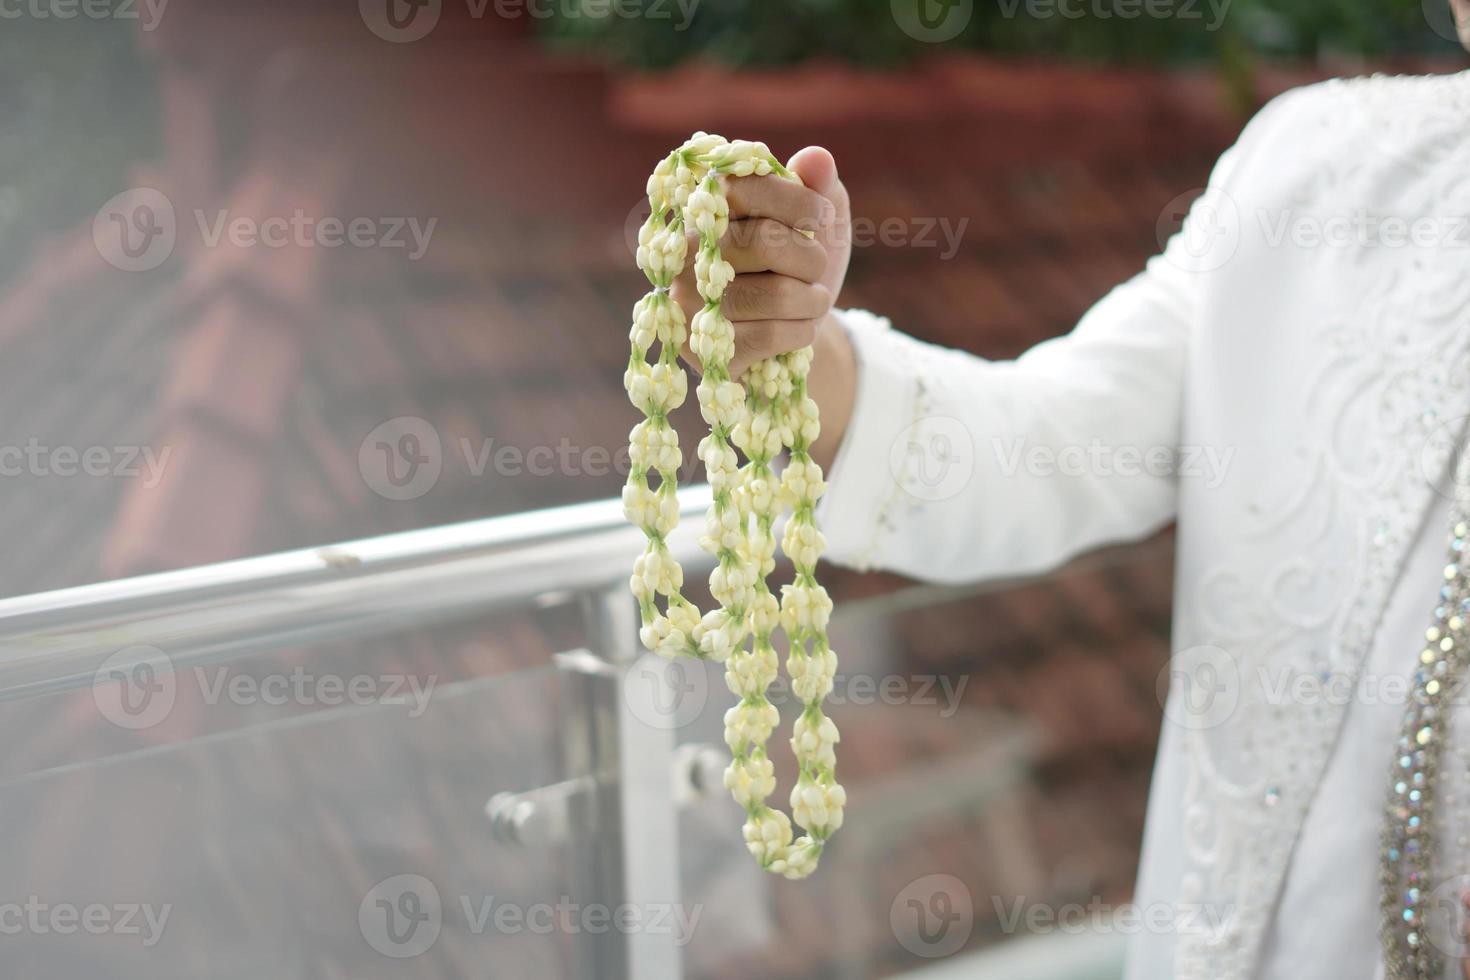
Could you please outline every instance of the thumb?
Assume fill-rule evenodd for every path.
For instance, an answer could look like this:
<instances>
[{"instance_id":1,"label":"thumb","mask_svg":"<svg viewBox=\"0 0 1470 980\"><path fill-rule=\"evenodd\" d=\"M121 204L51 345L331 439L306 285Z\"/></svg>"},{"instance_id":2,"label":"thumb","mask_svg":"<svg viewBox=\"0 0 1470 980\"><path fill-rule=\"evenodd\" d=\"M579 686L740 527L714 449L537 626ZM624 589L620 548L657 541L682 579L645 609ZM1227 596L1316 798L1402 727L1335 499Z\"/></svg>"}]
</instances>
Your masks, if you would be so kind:
<instances>
[{"instance_id":1,"label":"thumb","mask_svg":"<svg viewBox=\"0 0 1470 980\"><path fill-rule=\"evenodd\" d=\"M839 186L836 162L833 156L827 149L817 146L810 146L793 155L787 167L796 173L807 187L830 199Z\"/></svg>"}]
</instances>

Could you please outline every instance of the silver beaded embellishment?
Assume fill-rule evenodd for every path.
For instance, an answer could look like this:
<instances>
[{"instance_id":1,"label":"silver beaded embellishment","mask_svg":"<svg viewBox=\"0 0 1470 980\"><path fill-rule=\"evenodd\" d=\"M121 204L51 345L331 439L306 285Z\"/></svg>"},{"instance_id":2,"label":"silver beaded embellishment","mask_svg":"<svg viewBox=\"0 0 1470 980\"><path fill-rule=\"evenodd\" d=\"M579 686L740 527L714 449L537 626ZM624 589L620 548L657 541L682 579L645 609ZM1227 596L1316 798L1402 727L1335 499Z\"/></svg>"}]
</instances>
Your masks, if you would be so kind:
<instances>
[{"instance_id":1,"label":"silver beaded embellishment","mask_svg":"<svg viewBox=\"0 0 1470 980\"><path fill-rule=\"evenodd\" d=\"M1437 919L1446 911L1431 901L1444 871L1439 865L1434 828L1436 779L1447 740L1451 704L1463 680L1464 655L1470 624L1470 559L1466 552L1470 523L1459 504L1453 512L1449 558L1432 624L1427 630L1413 679L1413 685L1391 768L1390 789L1381 847L1381 937L1388 980L1437 980L1444 975L1444 939L1436 939L1447 924Z\"/></svg>"}]
</instances>

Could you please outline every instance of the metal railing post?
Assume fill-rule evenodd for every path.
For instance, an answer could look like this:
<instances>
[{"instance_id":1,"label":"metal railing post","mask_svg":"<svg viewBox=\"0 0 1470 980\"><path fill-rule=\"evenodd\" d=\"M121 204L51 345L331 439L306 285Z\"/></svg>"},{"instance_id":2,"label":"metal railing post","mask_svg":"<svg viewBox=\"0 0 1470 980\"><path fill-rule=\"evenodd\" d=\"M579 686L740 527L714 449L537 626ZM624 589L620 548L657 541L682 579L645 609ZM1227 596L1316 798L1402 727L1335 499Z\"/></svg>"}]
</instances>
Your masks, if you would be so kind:
<instances>
[{"instance_id":1,"label":"metal railing post","mask_svg":"<svg viewBox=\"0 0 1470 980\"><path fill-rule=\"evenodd\" d=\"M567 796L563 838L567 859L568 891L585 905L609 910L602 920L610 924L605 933L575 932L570 938L578 975L594 980L632 980L624 967L626 938L618 933L612 913L621 904L626 885L620 861L622 830L617 803L620 790L615 777L620 765L618 693L621 686L618 668L587 650L556 654L560 699L561 756L564 777L585 789Z\"/></svg>"},{"instance_id":2,"label":"metal railing post","mask_svg":"<svg viewBox=\"0 0 1470 980\"><path fill-rule=\"evenodd\" d=\"M605 975L637 980L678 980L682 975L681 952L669 925L678 919L672 913L680 901L678 817L673 795L676 733L673 725L659 723L665 716L656 709L656 688L642 683L626 683L633 665L660 672L673 666L652 656L645 662L637 635L639 624L636 604L622 580L615 585L588 597L589 624L603 660L616 671L616 684L601 693L612 701L608 711L615 720L613 769L617 776L598 799L605 834L592 858L600 864L602 880L619 883L620 901L633 909L635 926L621 937L621 973L609 969ZM655 918L660 924L657 930L650 927Z\"/></svg>"}]
</instances>

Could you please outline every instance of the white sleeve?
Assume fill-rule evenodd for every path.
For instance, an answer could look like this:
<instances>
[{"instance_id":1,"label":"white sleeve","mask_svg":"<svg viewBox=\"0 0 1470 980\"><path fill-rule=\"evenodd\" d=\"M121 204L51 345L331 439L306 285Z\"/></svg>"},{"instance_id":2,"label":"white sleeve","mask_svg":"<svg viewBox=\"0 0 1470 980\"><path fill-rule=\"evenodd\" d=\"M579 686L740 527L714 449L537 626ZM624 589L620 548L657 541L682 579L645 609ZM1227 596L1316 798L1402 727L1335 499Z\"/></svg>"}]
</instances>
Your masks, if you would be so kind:
<instances>
[{"instance_id":1,"label":"white sleeve","mask_svg":"<svg viewBox=\"0 0 1470 980\"><path fill-rule=\"evenodd\" d=\"M853 414L817 514L831 560L861 569L884 568L929 581L965 581L1043 571L1104 543L1140 538L1168 523L1174 517L1185 366L1208 269L1197 259L1202 207L1195 206L1182 229L1139 275L1112 290L1085 315L1070 334L1040 344L1013 361L991 361L917 341L868 312L849 310L837 314L853 340L859 366ZM1222 189L1249 139L1259 145L1267 108L1216 166L1209 188Z\"/></svg>"}]
</instances>

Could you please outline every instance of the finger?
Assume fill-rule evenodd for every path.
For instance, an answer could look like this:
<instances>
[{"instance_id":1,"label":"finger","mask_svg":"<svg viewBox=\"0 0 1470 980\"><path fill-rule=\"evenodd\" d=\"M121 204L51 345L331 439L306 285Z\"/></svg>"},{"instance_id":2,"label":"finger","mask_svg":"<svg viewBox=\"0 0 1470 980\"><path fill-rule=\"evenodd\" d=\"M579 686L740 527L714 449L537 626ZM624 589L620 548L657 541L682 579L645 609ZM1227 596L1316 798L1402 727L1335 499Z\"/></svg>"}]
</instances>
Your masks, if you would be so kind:
<instances>
[{"instance_id":1,"label":"finger","mask_svg":"<svg viewBox=\"0 0 1470 980\"><path fill-rule=\"evenodd\" d=\"M819 281L826 269L827 254L819 242L774 219L754 218L730 222L727 232L719 243L722 256L729 261L737 274L757 272L773 272L811 282ZM696 254L701 247L699 233L689 233L689 254ZM693 286L694 264L689 262L679 276Z\"/></svg>"},{"instance_id":2,"label":"finger","mask_svg":"<svg viewBox=\"0 0 1470 980\"><path fill-rule=\"evenodd\" d=\"M763 320L736 323L735 340L736 351L730 367L731 377L738 379L751 364L770 357L809 346L814 342L820 322L820 318L805 320Z\"/></svg>"},{"instance_id":3,"label":"finger","mask_svg":"<svg viewBox=\"0 0 1470 980\"><path fill-rule=\"evenodd\" d=\"M775 176L724 178L731 219L750 218L770 218L797 229L811 231L830 227L835 221L835 207L829 199L811 189L785 178Z\"/></svg>"},{"instance_id":4,"label":"finger","mask_svg":"<svg viewBox=\"0 0 1470 980\"><path fill-rule=\"evenodd\" d=\"M834 214L842 214L849 206L848 193L839 176L835 159L827 149L819 146L809 146L800 151L791 158L788 168L794 172L809 189L827 199L834 207ZM837 244L841 235L835 224L817 228L817 237L824 244L832 246Z\"/></svg>"},{"instance_id":5,"label":"finger","mask_svg":"<svg viewBox=\"0 0 1470 980\"><path fill-rule=\"evenodd\" d=\"M796 173L806 187L823 196L830 198L841 189L835 159L828 149L818 146L809 146L800 151L791 158L787 168Z\"/></svg>"},{"instance_id":6,"label":"finger","mask_svg":"<svg viewBox=\"0 0 1470 980\"><path fill-rule=\"evenodd\" d=\"M703 367L697 356L693 351L689 340L687 338L681 346L681 359L697 373L703 375Z\"/></svg>"},{"instance_id":7,"label":"finger","mask_svg":"<svg viewBox=\"0 0 1470 980\"><path fill-rule=\"evenodd\" d=\"M817 282L826 270L827 254L819 243L774 219L760 218L731 222L725 238L720 243L724 258L730 262L737 274L770 272L791 277L809 283Z\"/></svg>"},{"instance_id":8,"label":"finger","mask_svg":"<svg viewBox=\"0 0 1470 980\"><path fill-rule=\"evenodd\" d=\"M829 290L824 286L773 273L752 273L737 276L726 289L722 299L722 309L726 317L733 321L782 320L803 320L821 318L831 308L832 300Z\"/></svg>"},{"instance_id":9,"label":"finger","mask_svg":"<svg viewBox=\"0 0 1470 980\"><path fill-rule=\"evenodd\" d=\"M693 316L704 306L703 298L699 295L694 275L692 268L687 268L671 284L670 296L681 308L684 313L686 324L692 321Z\"/></svg>"}]
</instances>

